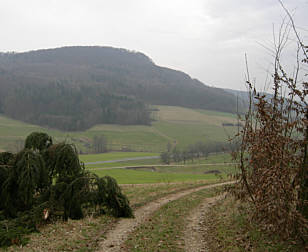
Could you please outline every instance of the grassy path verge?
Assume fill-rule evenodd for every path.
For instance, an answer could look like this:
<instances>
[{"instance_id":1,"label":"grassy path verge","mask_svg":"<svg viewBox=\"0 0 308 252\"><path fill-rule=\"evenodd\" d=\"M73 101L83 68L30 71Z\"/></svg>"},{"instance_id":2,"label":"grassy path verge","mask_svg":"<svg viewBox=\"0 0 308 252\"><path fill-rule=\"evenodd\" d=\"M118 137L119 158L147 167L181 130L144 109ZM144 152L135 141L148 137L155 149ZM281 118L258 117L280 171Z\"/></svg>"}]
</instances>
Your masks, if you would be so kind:
<instances>
[{"instance_id":1,"label":"grassy path verge","mask_svg":"<svg viewBox=\"0 0 308 252\"><path fill-rule=\"evenodd\" d=\"M249 215L249 211L246 204L239 201L232 197L228 197L226 200L220 201L211 208L206 215L206 220L201 221L203 227L202 230L207 230L202 233L203 239L207 239L208 245L208 251L214 251L221 252L228 251L232 252L243 251L251 251L264 252L262 251L297 252L308 251L308 246L305 247L300 241L284 240L278 236L267 232L256 222L250 219Z\"/></svg>"},{"instance_id":2,"label":"grassy path verge","mask_svg":"<svg viewBox=\"0 0 308 252\"><path fill-rule=\"evenodd\" d=\"M150 202L157 200L168 195L176 193L190 189L197 188L203 186L220 183L225 181L211 180L206 181L199 181L176 183L167 183L145 184L140 184L122 185L122 190L124 194L129 198L130 204L134 210L145 205Z\"/></svg>"},{"instance_id":3,"label":"grassy path verge","mask_svg":"<svg viewBox=\"0 0 308 252\"><path fill-rule=\"evenodd\" d=\"M174 201L178 199L188 195L192 193L200 191L204 189L208 189L223 185L230 184L234 182L225 182L221 183L212 185L208 185L196 188L190 189L180 192L173 194L167 196L154 201L139 208L135 212L135 219L123 219L106 235L106 239L101 243L99 251L109 252L110 251L123 251L124 247L123 243L126 241L130 233L137 229L137 227L143 223L155 212L161 207L170 202L170 201ZM158 251L156 250L151 250L151 249L147 251ZM136 251L141 251L140 249Z\"/></svg>"},{"instance_id":4,"label":"grassy path verge","mask_svg":"<svg viewBox=\"0 0 308 252\"><path fill-rule=\"evenodd\" d=\"M185 251L185 239L184 241L186 227L189 225L187 216L189 216L192 210L199 206L203 202L205 198L211 199L221 191L221 187L206 187L201 190L192 193L169 203L163 206L147 218L145 222L141 225L132 233L129 236L123 247L123 251L167 251L180 252ZM196 252L200 250L192 250Z\"/></svg>"},{"instance_id":5,"label":"grassy path verge","mask_svg":"<svg viewBox=\"0 0 308 252\"><path fill-rule=\"evenodd\" d=\"M24 247L11 246L6 250L0 248L0 251L80 251L93 251L97 249L99 244L104 238L107 232L115 226L119 220L110 216L102 215L103 216L95 217L90 216L80 220L69 220L67 223L60 220L41 227L39 227L39 233L33 233L29 235L30 242ZM125 185L121 186L123 193L127 195L133 208L136 209L154 200L158 199L167 195L176 193L188 189L195 188L209 184L214 183L219 181L196 181L192 182L172 183L149 184Z\"/></svg>"}]
</instances>

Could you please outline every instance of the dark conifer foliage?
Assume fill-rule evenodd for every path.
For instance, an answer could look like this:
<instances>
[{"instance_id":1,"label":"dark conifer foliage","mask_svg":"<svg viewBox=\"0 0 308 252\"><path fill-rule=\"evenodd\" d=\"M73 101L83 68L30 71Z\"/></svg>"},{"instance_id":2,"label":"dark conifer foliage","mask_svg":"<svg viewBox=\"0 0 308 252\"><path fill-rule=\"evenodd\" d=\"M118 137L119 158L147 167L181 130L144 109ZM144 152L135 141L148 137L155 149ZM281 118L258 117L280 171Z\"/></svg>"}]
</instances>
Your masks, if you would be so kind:
<instances>
[{"instance_id":1,"label":"dark conifer foliage","mask_svg":"<svg viewBox=\"0 0 308 252\"><path fill-rule=\"evenodd\" d=\"M85 170L84 164L79 161L77 150L73 145L64 143L52 144L52 138L45 133L35 132L27 137L24 149L15 155L8 153L0 153L0 191L1 195L0 210L0 233L4 238L0 242L1 246L8 245L10 239L21 236L20 231L27 233L28 231L35 230L36 225L40 223L44 223L43 211L48 211L49 215L49 219L58 218L69 219L78 219L83 218L88 211L100 213L108 213L116 217L132 217L133 215L128 199L121 192L121 190L116 181L110 177L105 177L101 178Z\"/></svg>"},{"instance_id":2,"label":"dark conifer foliage","mask_svg":"<svg viewBox=\"0 0 308 252\"><path fill-rule=\"evenodd\" d=\"M9 152L1 152L0 155L0 165L4 166L9 165L12 160L13 162L14 157L14 154L13 154Z\"/></svg>"},{"instance_id":3,"label":"dark conifer foliage","mask_svg":"<svg viewBox=\"0 0 308 252\"><path fill-rule=\"evenodd\" d=\"M3 152L1 153L0 154L0 197L2 194L2 186L7 179L8 179L9 173L10 165L14 160L14 156L12 153L8 152ZM4 201L1 197L0 204L0 210L4 208Z\"/></svg>"},{"instance_id":4,"label":"dark conifer foliage","mask_svg":"<svg viewBox=\"0 0 308 252\"><path fill-rule=\"evenodd\" d=\"M95 179L98 186L98 193L104 197L98 199L98 204L104 204L109 210L112 215L116 217L127 216L132 216L132 211L129 205L128 199L122 194L120 188L118 187L115 179L109 176L104 177Z\"/></svg>"},{"instance_id":5,"label":"dark conifer foliage","mask_svg":"<svg viewBox=\"0 0 308 252\"><path fill-rule=\"evenodd\" d=\"M39 132L32 132L26 139L25 144L25 148L28 149L32 149L36 150L43 151L50 147L52 144L52 138L45 133Z\"/></svg>"}]
</instances>

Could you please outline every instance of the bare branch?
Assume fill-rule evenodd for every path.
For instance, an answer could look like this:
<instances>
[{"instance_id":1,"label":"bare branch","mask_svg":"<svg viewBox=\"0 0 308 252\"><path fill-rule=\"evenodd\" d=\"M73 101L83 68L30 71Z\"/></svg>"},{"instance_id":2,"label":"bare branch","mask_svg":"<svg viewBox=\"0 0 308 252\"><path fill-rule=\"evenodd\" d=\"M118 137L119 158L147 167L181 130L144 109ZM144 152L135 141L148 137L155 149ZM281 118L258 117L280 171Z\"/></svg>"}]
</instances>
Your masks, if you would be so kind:
<instances>
[{"instance_id":1,"label":"bare branch","mask_svg":"<svg viewBox=\"0 0 308 252\"><path fill-rule=\"evenodd\" d=\"M298 42L299 42L304 55L305 55L306 58L308 58L308 56L304 47L304 45L300 38L295 26L294 21L292 16L288 10L283 3L282 0L278 0L280 4L288 16L291 22L293 30L297 38Z\"/></svg>"}]
</instances>

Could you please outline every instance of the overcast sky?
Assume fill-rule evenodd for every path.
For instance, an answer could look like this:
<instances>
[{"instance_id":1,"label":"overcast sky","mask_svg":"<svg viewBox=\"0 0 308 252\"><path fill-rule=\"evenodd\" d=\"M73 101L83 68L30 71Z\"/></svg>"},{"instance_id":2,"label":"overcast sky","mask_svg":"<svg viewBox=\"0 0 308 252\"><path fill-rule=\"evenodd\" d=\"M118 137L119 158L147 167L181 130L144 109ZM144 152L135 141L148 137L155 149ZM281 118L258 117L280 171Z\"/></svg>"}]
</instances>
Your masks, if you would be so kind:
<instances>
[{"instance_id":1,"label":"overcast sky","mask_svg":"<svg viewBox=\"0 0 308 252\"><path fill-rule=\"evenodd\" d=\"M158 65L183 71L208 85L212 86L245 90L244 80L245 68L244 56L247 52L251 75L255 77L259 87L264 84L267 69L269 69L271 59L266 49L259 44L269 46L273 40L273 25L278 29L285 14L277 0L126 0L35 0L0 0L0 51L24 51L75 45L94 45L119 47L142 52L148 56ZM284 0L285 5L294 15L294 20L303 39L308 42L308 0Z\"/></svg>"}]
</instances>

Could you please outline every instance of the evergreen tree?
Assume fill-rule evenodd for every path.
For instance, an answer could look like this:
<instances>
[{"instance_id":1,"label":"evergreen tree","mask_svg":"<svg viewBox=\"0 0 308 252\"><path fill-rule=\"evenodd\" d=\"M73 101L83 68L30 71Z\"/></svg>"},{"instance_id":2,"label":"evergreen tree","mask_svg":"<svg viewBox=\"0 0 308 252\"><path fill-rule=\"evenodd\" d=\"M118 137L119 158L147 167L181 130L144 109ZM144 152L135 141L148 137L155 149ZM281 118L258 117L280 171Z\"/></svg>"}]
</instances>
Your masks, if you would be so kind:
<instances>
[{"instance_id":1,"label":"evergreen tree","mask_svg":"<svg viewBox=\"0 0 308 252\"><path fill-rule=\"evenodd\" d=\"M8 153L0 153L0 186L1 192L0 211L3 210L4 215L12 230L6 232L2 227L7 227L8 225L0 221L0 233L4 238L0 241L0 245L7 245L9 238L13 234L20 235L21 225L25 233L28 230L34 230L36 225L42 221L43 210L47 208L51 216L56 216L60 212L64 220L70 219L79 219L83 217L87 208L94 210L100 208L99 213L109 213L116 217L132 217L133 215L128 199L122 193L115 179L108 176L101 178L85 170L84 164L79 161L77 150L74 145L64 143L52 144L52 138L45 133L35 132L28 136L25 142L25 148L20 152L15 155Z\"/></svg>"}]
</instances>

